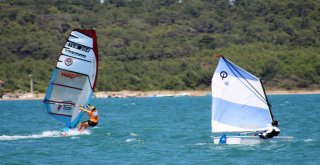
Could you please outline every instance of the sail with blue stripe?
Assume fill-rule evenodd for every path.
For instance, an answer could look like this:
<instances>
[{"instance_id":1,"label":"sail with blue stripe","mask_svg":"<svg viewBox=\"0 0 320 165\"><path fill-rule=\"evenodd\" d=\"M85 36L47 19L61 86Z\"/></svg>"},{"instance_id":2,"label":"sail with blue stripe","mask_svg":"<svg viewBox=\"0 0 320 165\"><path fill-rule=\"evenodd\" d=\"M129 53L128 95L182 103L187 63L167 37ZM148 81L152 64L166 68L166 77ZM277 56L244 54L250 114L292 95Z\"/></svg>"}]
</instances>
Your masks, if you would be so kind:
<instances>
[{"instance_id":1,"label":"sail with blue stripe","mask_svg":"<svg viewBox=\"0 0 320 165\"><path fill-rule=\"evenodd\" d=\"M96 33L95 30L87 30L73 29L63 48L56 66L53 71L52 75L44 100L45 106L49 114L69 128L75 128L80 120L84 113L75 105L88 105L93 94L97 79L98 63L98 54Z\"/></svg>"},{"instance_id":2,"label":"sail with blue stripe","mask_svg":"<svg viewBox=\"0 0 320 165\"><path fill-rule=\"evenodd\" d=\"M266 130L267 126L272 122L272 115L264 89L260 79L236 65L222 56L220 56L219 62L213 75L211 84L212 90L212 117L211 121L213 133L242 132L249 132Z\"/></svg>"}]
</instances>

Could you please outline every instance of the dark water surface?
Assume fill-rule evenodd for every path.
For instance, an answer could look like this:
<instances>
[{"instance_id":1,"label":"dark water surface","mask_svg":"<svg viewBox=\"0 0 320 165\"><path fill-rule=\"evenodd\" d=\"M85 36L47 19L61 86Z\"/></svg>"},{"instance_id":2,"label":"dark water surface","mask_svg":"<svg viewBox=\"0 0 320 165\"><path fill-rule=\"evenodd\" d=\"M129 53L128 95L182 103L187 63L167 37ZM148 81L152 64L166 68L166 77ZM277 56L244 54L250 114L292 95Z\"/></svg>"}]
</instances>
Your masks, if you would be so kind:
<instances>
[{"instance_id":1,"label":"dark water surface","mask_svg":"<svg viewBox=\"0 0 320 165\"><path fill-rule=\"evenodd\" d=\"M44 106L40 100L28 101L0 101L0 116L1 120L0 129L0 164L86 164L90 163L105 164L291 164L320 164L320 131L319 126L320 118L320 95L274 95L269 97L275 118L280 121L281 135L294 137L293 142L252 145L214 145L210 136L211 104L211 97L173 97L151 98L103 99L93 99L92 104L97 106L100 116L100 121L98 127L83 135L63 136L57 136L57 132L64 126L47 114Z\"/></svg>"}]
</instances>

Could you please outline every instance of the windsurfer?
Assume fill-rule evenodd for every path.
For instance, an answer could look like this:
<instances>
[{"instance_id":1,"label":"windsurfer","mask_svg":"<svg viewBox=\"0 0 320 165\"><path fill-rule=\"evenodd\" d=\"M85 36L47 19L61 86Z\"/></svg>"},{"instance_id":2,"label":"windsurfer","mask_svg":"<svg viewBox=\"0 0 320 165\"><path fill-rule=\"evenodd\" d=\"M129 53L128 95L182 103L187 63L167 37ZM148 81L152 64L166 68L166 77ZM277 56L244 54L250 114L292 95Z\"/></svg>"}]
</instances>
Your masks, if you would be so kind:
<instances>
[{"instance_id":1,"label":"windsurfer","mask_svg":"<svg viewBox=\"0 0 320 165\"><path fill-rule=\"evenodd\" d=\"M278 127L278 122L277 120L273 120L271 124L265 132L259 134L259 137L263 139L267 139L272 138L275 136L278 136L280 133L280 129Z\"/></svg>"},{"instance_id":2,"label":"windsurfer","mask_svg":"<svg viewBox=\"0 0 320 165\"><path fill-rule=\"evenodd\" d=\"M98 113L95 106L88 105L88 107L90 110L85 109L83 106L78 106L80 110L81 110L88 114L88 115L90 119L81 123L78 128L79 131L81 131L85 129L89 126L93 127L97 125L98 123Z\"/></svg>"}]
</instances>

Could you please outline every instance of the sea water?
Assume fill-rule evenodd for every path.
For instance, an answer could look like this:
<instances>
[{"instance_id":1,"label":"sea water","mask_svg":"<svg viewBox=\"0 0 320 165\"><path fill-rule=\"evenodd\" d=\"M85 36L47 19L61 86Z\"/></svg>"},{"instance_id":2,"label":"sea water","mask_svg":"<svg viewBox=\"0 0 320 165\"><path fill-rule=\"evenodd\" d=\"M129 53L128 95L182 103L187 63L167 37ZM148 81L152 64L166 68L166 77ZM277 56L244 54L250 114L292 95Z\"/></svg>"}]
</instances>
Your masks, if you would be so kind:
<instances>
[{"instance_id":1,"label":"sea water","mask_svg":"<svg viewBox=\"0 0 320 165\"><path fill-rule=\"evenodd\" d=\"M61 136L59 132L63 125L48 115L41 100L25 101L0 101L0 164L121 164L251 164L320 164L320 131L319 127L320 119L320 95L273 95L269 97L275 119L280 121L281 136L293 136L294 140L290 142L252 145L214 145L211 136L211 100L211 96L197 97L172 97L150 98L93 99L91 104L96 105L100 115L98 126L83 134L73 134L69 136ZM87 120L86 116L81 120Z\"/></svg>"}]
</instances>

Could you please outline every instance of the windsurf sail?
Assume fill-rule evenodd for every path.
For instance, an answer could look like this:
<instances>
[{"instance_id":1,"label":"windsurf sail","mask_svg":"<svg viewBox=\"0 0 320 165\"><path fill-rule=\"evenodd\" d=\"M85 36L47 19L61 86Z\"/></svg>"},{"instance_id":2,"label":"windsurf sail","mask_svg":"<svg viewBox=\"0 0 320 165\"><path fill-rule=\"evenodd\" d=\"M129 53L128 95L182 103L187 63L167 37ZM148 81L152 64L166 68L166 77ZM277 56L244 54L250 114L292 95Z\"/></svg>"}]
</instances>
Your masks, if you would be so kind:
<instances>
[{"instance_id":1,"label":"windsurf sail","mask_svg":"<svg viewBox=\"0 0 320 165\"><path fill-rule=\"evenodd\" d=\"M267 126L272 122L273 118L265 92L260 79L245 70L234 64L222 56L220 56L219 62L213 75L211 84L212 90L212 117L211 121L213 133L240 132L246 132L266 130Z\"/></svg>"},{"instance_id":2,"label":"windsurf sail","mask_svg":"<svg viewBox=\"0 0 320 165\"><path fill-rule=\"evenodd\" d=\"M97 39L95 30L86 30L74 29L69 36L63 48L56 66L54 69L44 100L45 105L48 113L67 127L72 128L76 127L84 113L75 105L88 105L93 94L97 79L98 65L98 56Z\"/></svg>"}]
</instances>

